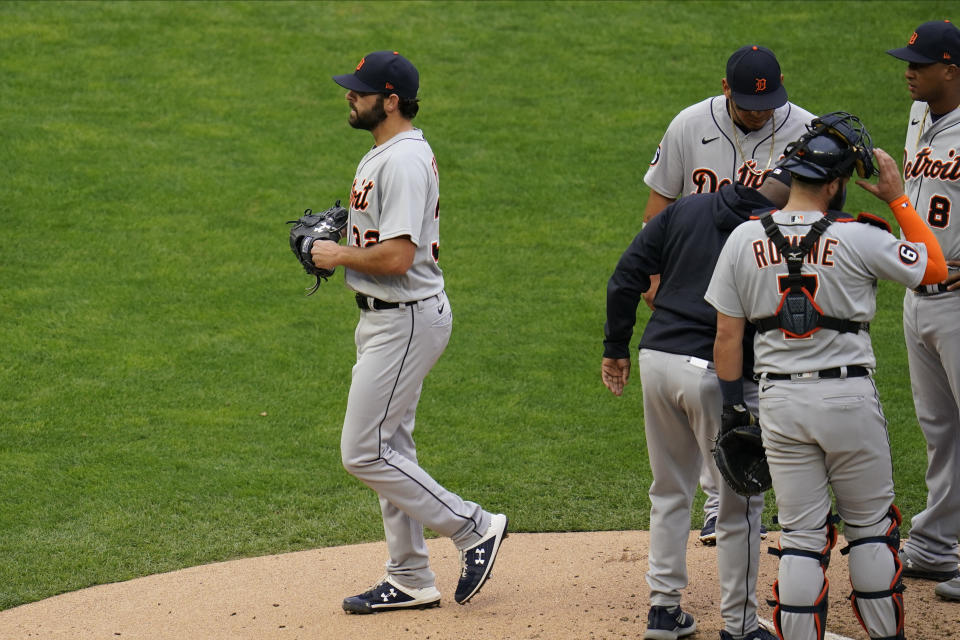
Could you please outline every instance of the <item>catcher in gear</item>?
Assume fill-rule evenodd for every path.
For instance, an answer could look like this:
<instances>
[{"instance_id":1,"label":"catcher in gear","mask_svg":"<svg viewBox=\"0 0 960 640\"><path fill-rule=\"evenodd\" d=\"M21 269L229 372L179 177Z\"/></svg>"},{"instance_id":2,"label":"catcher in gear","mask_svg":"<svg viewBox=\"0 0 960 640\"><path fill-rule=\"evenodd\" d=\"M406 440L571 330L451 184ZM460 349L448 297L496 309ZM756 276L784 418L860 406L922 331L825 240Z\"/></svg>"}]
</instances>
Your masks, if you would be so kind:
<instances>
[{"instance_id":1,"label":"catcher in gear","mask_svg":"<svg viewBox=\"0 0 960 640\"><path fill-rule=\"evenodd\" d=\"M314 263L311 251L314 243L319 240L339 242L348 218L348 210L339 205L341 200L337 200L334 206L321 213L313 213L311 209L306 209L303 216L287 223L295 225L290 229L290 248L307 273L316 277L316 283L309 291L307 295L312 295L319 287L321 283L333 275L335 268L331 269L319 268Z\"/></svg>"},{"instance_id":2,"label":"catcher in gear","mask_svg":"<svg viewBox=\"0 0 960 640\"><path fill-rule=\"evenodd\" d=\"M704 299L718 311L714 358L724 405L737 404L741 386L744 329L750 322L756 327L754 372L759 378L759 418L782 531L778 547L770 551L780 558L772 603L774 624L781 640L824 640L830 589L826 571L838 534L835 522L842 519L852 592L849 598L856 617L872 640L903 640L904 606L898 548L901 517L894 502L893 467L887 428L872 375L876 362L870 337L879 278L911 286L942 281L947 267L937 241L905 197L896 161L880 149L874 150L869 135L858 118L839 111L815 120L778 165L792 175L791 197L782 209L742 224L731 233L719 257ZM903 241L866 218L854 220L836 215L855 168L861 179L856 183L889 205L905 236ZM876 184L868 182L876 161L880 176ZM796 303L789 318L778 311ZM800 289L805 297L784 296ZM838 516L832 513L834 499Z\"/></svg>"},{"instance_id":3,"label":"catcher in gear","mask_svg":"<svg viewBox=\"0 0 960 640\"><path fill-rule=\"evenodd\" d=\"M723 478L732 489L742 496L760 495L772 487L772 483L762 440L761 429L754 415L742 404L723 405L720 431L712 451L715 462Z\"/></svg>"}]
</instances>

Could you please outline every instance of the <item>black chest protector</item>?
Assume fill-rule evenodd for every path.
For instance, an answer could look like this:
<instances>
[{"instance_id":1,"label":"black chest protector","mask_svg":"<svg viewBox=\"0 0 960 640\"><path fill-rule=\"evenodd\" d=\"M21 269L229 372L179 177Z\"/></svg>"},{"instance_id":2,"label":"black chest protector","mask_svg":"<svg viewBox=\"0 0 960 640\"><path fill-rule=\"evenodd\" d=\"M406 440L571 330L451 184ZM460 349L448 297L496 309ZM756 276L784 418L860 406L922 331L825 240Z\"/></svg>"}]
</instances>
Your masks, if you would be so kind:
<instances>
[{"instance_id":1,"label":"black chest protector","mask_svg":"<svg viewBox=\"0 0 960 640\"><path fill-rule=\"evenodd\" d=\"M806 338L822 328L830 329L842 333L854 333L860 331L869 331L869 323L837 318L825 315L813 299L813 293L804 286L805 282L801 272L803 261L828 227L840 216L837 212L829 211L815 223L797 245L792 245L784 236L769 212L762 214L760 220L768 237L776 246L782 259L786 261L788 268L785 288L775 315L761 318L753 322L760 333L779 328L787 338Z\"/></svg>"}]
</instances>

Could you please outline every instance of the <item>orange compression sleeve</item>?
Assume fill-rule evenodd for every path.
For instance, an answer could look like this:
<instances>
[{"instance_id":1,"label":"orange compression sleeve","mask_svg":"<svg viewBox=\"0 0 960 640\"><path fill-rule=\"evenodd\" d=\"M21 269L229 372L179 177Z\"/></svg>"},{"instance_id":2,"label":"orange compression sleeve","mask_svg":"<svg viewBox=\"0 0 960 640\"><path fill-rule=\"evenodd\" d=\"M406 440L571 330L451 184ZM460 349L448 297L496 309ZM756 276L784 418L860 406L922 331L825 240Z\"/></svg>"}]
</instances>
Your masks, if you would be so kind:
<instances>
[{"instance_id":1,"label":"orange compression sleeve","mask_svg":"<svg viewBox=\"0 0 960 640\"><path fill-rule=\"evenodd\" d=\"M897 220L907 240L916 243L923 243L927 249L928 258L925 272L921 284L932 284L942 282L947 276L947 267L942 250L934 234L918 215L906 195L902 195L888 204Z\"/></svg>"}]
</instances>

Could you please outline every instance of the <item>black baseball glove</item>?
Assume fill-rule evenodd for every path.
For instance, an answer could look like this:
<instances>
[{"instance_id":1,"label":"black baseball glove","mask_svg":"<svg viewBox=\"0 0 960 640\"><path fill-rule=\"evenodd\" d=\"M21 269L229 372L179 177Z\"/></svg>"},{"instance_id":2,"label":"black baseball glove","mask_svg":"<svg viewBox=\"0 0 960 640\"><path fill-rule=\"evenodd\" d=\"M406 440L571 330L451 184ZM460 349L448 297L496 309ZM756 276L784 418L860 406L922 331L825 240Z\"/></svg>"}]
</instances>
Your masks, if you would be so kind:
<instances>
[{"instance_id":1,"label":"black baseball glove","mask_svg":"<svg viewBox=\"0 0 960 640\"><path fill-rule=\"evenodd\" d=\"M321 240L339 242L348 218L348 210L340 206L340 200L337 200L334 206L321 213L313 213L311 209L306 209L303 216L287 223L295 225L290 229L290 248L307 273L316 276L316 283L307 295L313 294L319 287L322 281L333 275L335 269L322 269L315 266L311 253L311 249L315 241Z\"/></svg>"},{"instance_id":2,"label":"black baseball glove","mask_svg":"<svg viewBox=\"0 0 960 640\"><path fill-rule=\"evenodd\" d=\"M755 417L741 404L723 406L720 431L712 451L715 462L724 479L731 488L740 495L749 496L762 494L772 486L771 478L764 448L762 444L761 429Z\"/></svg>"}]
</instances>

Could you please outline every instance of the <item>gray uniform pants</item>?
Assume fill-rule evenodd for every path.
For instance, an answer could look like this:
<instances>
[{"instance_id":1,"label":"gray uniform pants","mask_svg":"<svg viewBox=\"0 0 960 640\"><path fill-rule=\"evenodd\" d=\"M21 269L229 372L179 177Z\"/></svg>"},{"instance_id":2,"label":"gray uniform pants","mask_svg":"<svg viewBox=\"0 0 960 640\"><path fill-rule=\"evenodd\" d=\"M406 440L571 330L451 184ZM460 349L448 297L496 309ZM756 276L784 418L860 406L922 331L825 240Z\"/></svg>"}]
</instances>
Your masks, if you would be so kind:
<instances>
[{"instance_id":1,"label":"gray uniform pants","mask_svg":"<svg viewBox=\"0 0 960 640\"><path fill-rule=\"evenodd\" d=\"M409 307L376 311L361 311L355 334L357 353L341 438L341 456L345 469L379 494L389 558L386 571L405 587L422 588L435 585L435 575L429 567L428 551L424 540L423 525L451 539L460 549L479 541L489 526L491 515L475 504L464 500L441 486L418 465L413 435L416 410L424 379L445 349L452 331L452 312L446 295L442 293Z\"/></svg>"},{"instance_id":2,"label":"gray uniform pants","mask_svg":"<svg viewBox=\"0 0 960 640\"><path fill-rule=\"evenodd\" d=\"M827 519L832 510L831 487L835 497L837 510L845 525L846 540L881 535L891 526L887 513L894 499L893 472L887 426L871 376L836 379L816 379L777 381L760 378L760 421L782 529L779 547L820 553L827 545ZM816 603L824 585L825 571L818 560L794 555L783 555L778 568L780 603L807 607ZM859 546L848 555L849 574L855 589L868 593L890 589L895 571L894 551L884 544ZM896 617L891 598L860 600L861 614L872 638L895 635ZM815 640L817 635L812 613L784 613L782 623L783 637L793 640Z\"/></svg>"},{"instance_id":3,"label":"gray uniform pants","mask_svg":"<svg viewBox=\"0 0 960 640\"><path fill-rule=\"evenodd\" d=\"M710 466L715 464L712 460L705 460L699 477L700 486L706 497L703 507L705 522L716 515L719 505L719 490L715 482Z\"/></svg>"},{"instance_id":4,"label":"gray uniform pants","mask_svg":"<svg viewBox=\"0 0 960 640\"><path fill-rule=\"evenodd\" d=\"M704 360L642 348L639 357L639 369L642 383L646 441L653 479L649 492L651 502L650 523L651 539L647 580L651 590L650 605L674 606L680 603L682 590L687 586L686 548L690 530L691 508L703 459L709 460L720 498L717 525L718 570L721 589L721 611L727 632L742 636L758 627L756 587L760 542L760 519L764 502L761 495L748 499L737 495L722 479L712 459L712 442L719 431L722 400L715 372ZM745 393L756 409L756 386L745 381Z\"/></svg>"},{"instance_id":5,"label":"gray uniform pants","mask_svg":"<svg viewBox=\"0 0 960 640\"><path fill-rule=\"evenodd\" d=\"M912 518L910 536L903 546L912 559L925 568L943 571L956 569L958 561L958 537L960 533L960 291L922 298L907 290L903 310L904 329L916 415L927 443L928 465L926 475L928 494L925 509Z\"/></svg>"}]
</instances>

